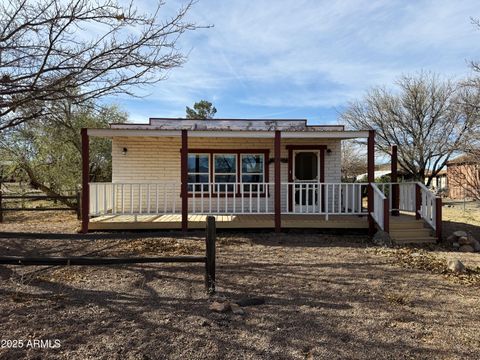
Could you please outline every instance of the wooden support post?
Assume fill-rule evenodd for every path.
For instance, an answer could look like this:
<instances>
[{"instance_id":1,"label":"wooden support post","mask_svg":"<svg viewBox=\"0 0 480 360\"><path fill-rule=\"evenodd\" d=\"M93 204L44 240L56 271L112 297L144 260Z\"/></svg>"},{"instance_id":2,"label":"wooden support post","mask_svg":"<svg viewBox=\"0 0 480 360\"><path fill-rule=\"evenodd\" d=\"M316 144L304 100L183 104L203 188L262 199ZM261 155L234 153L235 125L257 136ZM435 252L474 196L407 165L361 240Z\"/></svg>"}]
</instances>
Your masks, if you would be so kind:
<instances>
[{"instance_id":1,"label":"wooden support post","mask_svg":"<svg viewBox=\"0 0 480 360\"><path fill-rule=\"evenodd\" d=\"M182 231L185 232L188 230L188 134L187 130L182 130L181 135L181 183L181 218L182 216L181 225Z\"/></svg>"},{"instance_id":2,"label":"wooden support post","mask_svg":"<svg viewBox=\"0 0 480 360\"><path fill-rule=\"evenodd\" d=\"M275 131L274 156L274 197L275 219L275 232L277 233L281 232L281 165L280 161L281 151L281 131Z\"/></svg>"},{"instance_id":3,"label":"wooden support post","mask_svg":"<svg viewBox=\"0 0 480 360\"><path fill-rule=\"evenodd\" d=\"M390 199L386 198L382 201L384 201L384 205L383 203L384 209L384 231L387 233L389 233L390 223L390 217L389 204L389 200Z\"/></svg>"},{"instance_id":4,"label":"wooden support post","mask_svg":"<svg viewBox=\"0 0 480 360\"><path fill-rule=\"evenodd\" d=\"M3 217L2 202L2 191L0 191L0 223L4 222L3 221Z\"/></svg>"},{"instance_id":5,"label":"wooden support post","mask_svg":"<svg viewBox=\"0 0 480 360\"><path fill-rule=\"evenodd\" d=\"M215 266L216 248L216 225L214 216L208 216L206 226L206 270L205 283L206 289L208 294L215 294Z\"/></svg>"},{"instance_id":6,"label":"wooden support post","mask_svg":"<svg viewBox=\"0 0 480 360\"><path fill-rule=\"evenodd\" d=\"M83 233L88 233L89 217L89 137L86 128L82 128L81 131L82 158L82 190L81 213L82 220L81 231Z\"/></svg>"},{"instance_id":7,"label":"wooden support post","mask_svg":"<svg viewBox=\"0 0 480 360\"><path fill-rule=\"evenodd\" d=\"M391 214L394 216L399 216L399 194L398 175L398 152L397 145L392 145L391 150L391 182L393 183L392 188L392 194L390 194L392 201L392 207Z\"/></svg>"},{"instance_id":8,"label":"wooden support post","mask_svg":"<svg viewBox=\"0 0 480 360\"><path fill-rule=\"evenodd\" d=\"M367 147L367 178L369 183L367 197L368 195L368 211L369 233L372 237L375 231L375 226L374 221L371 214L373 213L374 209L373 197L374 197L373 189L371 184L375 182L375 131L370 129L369 133Z\"/></svg>"},{"instance_id":9,"label":"wooden support post","mask_svg":"<svg viewBox=\"0 0 480 360\"><path fill-rule=\"evenodd\" d=\"M440 197L436 197L435 205L436 209L435 216L436 232L437 242L440 242L442 239L443 228L442 215L442 198Z\"/></svg>"},{"instance_id":10,"label":"wooden support post","mask_svg":"<svg viewBox=\"0 0 480 360\"><path fill-rule=\"evenodd\" d=\"M415 217L418 221L421 217L420 211L421 209L421 201L422 203L421 196L421 188L419 184L415 184Z\"/></svg>"}]
</instances>

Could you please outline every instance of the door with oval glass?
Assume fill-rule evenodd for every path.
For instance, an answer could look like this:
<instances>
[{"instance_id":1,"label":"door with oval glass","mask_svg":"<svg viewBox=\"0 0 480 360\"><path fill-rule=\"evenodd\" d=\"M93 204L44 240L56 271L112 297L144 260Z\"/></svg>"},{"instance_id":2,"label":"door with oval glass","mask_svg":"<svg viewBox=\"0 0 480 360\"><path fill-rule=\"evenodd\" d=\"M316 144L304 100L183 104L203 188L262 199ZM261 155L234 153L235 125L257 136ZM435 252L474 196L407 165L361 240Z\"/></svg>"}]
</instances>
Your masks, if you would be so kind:
<instances>
[{"instance_id":1,"label":"door with oval glass","mask_svg":"<svg viewBox=\"0 0 480 360\"><path fill-rule=\"evenodd\" d=\"M303 150L294 152L293 160L294 175L293 173L294 189L294 193L295 213L306 213L313 212L317 209L318 201L318 183L320 180L320 150Z\"/></svg>"}]
</instances>

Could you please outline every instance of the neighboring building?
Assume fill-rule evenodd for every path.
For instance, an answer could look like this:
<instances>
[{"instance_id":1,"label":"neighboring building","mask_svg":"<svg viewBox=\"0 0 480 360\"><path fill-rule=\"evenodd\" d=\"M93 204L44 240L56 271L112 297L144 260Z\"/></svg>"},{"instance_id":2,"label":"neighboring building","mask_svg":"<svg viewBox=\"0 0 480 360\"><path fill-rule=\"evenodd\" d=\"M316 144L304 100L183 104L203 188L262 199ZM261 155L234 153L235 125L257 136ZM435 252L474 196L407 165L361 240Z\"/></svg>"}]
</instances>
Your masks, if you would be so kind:
<instances>
[{"instance_id":1,"label":"neighboring building","mask_svg":"<svg viewBox=\"0 0 480 360\"><path fill-rule=\"evenodd\" d=\"M391 174L391 163L386 163L384 164L376 165L375 168L375 174L374 176L376 180L378 180ZM404 170L400 165L397 172L397 174L398 180L404 182L402 181L406 181L410 180L409 177L408 172ZM367 177L367 173L362 173L364 174L357 175L355 179L358 182L364 181Z\"/></svg>"},{"instance_id":2,"label":"neighboring building","mask_svg":"<svg viewBox=\"0 0 480 360\"><path fill-rule=\"evenodd\" d=\"M435 175L430 184L430 188L437 193L442 193L447 191L448 187L447 170L443 169L445 170L441 170ZM427 173L425 178L424 183L427 184L429 175L431 174ZM449 194L444 194L447 195Z\"/></svg>"},{"instance_id":3,"label":"neighboring building","mask_svg":"<svg viewBox=\"0 0 480 360\"><path fill-rule=\"evenodd\" d=\"M447 173L448 193L448 197L452 199L480 199L480 164L479 162L480 156L477 156L464 154L452 160L447 163Z\"/></svg>"}]
</instances>

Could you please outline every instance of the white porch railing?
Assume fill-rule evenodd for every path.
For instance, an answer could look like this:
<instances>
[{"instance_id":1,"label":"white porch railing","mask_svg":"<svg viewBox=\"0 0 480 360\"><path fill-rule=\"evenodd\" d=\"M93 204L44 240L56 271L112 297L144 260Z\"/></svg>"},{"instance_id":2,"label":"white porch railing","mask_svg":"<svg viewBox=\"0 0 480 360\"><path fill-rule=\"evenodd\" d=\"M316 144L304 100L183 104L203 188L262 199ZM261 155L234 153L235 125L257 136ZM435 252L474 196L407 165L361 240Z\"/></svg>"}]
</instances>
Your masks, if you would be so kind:
<instances>
[{"instance_id":1,"label":"white porch railing","mask_svg":"<svg viewBox=\"0 0 480 360\"><path fill-rule=\"evenodd\" d=\"M274 214L274 183L260 183L188 183L189 195L189 213L196 214Z\"/></svg>"},{"instance_id":2,"label":"white porch railing","mask_svg":"<svg viewBox=\"0 0 480 360\"><path fill-rule=\"evenodd\" d=\"M89 183L90 197L89 215L94 216L110 214L170 214L180 212L180 183L168 182L162 183Z\"/></svg>"},{"instance_id":3,"label":"white porch railing","mask_svg":"<svg viewBox=\"0 0 480 360\"><path fill-rule=\"evenodd\" d=\"M359 215L366 214L367 210L363 205L363 198L366 193L367 183L308 183L290 182L288 183L282 183L282 199L284 199L285 205L282 212L288 214L318 214L325 215L328 221L328 215Z\"/></svg>"},{"instance_id":4,"label":"white porch railing","mask_svg":"<svg viewBox=\"0 0 480 360\"><path fill-rule=\"evenodd\" d=\"M161 183L90 183L90 216L125 214L172 214L181 212L181 184L172 182ZM368 184L364 183L281 183L281 214L310 214L325 215L326 219L331 215L367 215L367 209L363 204ZM188 213L193 214L274 214L274 183L188 183Z\"/></svg>"},{"instance_id":5,"label":"white porch railing","mask_svg":"<svg viewBox=\"0 0 480 360\"><path fill-rule=\"evenodd\" d=\"M405 182L403 183L377 183L375 184L388 199L390 205L390 209L411 212L419 215L424 220L435 230L437 226L436 223L437 219L436 214L436 204L437 198L435 194L431 191L421 182ZM398 186L398 209L393 208L392 204L393 202L393 193L395 190L395 185ZM417 195L419 197L419 201L417 205ZM419 188L418 194L417 192L417 188Z\"/></svg>"},{"instance_id":6,"label":"white porch railing","mask_svg":"<svg viewBox=\"0 0 480 360\"><path fill-rule=\"evenodd\" d=\"M373 183L371 184L373 191L373 212L370 214L374 220L380 228L380 229L388 232L388 229L386 229L386 223L385 214L386 213L385 208L387 198L377 185L377 184Z\"/></svg>"},{"instance_id":7,"label":"white porch railing","mask_svg":"<svg viewBox=\"0 0 480 360\"><path fill-rule=\"evenodd\" d=\"M375 184L389 200L389 206L391 210L397 210L411 212L415 212L415 192L416 182L405 182L393 183L376 183ZM393 207L393 193L397 187L398 191L398 207Z\"/></svg>"},{"instance_id":8,"label":"white porch railing","mask_svg":"<svg viewBox=\"0 0 480 360\"><path fill-rule=\"evenodd\" d=\"M436 229L436 198L435 194L428 189L425 185L420 182L417 183L420 188L420 194L421 200L419 212L421 218L425 220L433 229Z\"/></svg>"}]
</instances>

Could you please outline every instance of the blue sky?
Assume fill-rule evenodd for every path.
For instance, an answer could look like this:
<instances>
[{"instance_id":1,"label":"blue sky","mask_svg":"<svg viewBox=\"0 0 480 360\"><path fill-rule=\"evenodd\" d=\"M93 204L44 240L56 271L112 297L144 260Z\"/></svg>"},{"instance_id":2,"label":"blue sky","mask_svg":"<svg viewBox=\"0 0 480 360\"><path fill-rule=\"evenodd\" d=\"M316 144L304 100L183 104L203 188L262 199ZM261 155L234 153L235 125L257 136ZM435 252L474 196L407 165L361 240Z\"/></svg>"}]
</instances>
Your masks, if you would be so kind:
<instances>
[{"instance_id":1,"label":"blue sky","mask_svg":"<svg viewBox=\"0 0 480 360\"><path fill-rule=\"evenodd\" d=\"M168 79L147 90L148 95L141 99L124 96L106 99L118 104L127 111L134 122L147 122L149 117L185 117L185 106L202 99L212 101L218 110L217 118L308 118L310 123L336 123L339 112L351 101L360 98L371 86L393 87L395 78L402 74L425 70L439 73L446 77L458 79L472 75L467 61L480 59L480 30L471 24L470 17L480 17L480 1L405 1L298 1L233 0L229 1L198 0L188 17L200 25L212 24L213 28L201 29L185 34L178 45L189 54L188 63L169 73ZM150 1L144 0L136 2L140 9L146 11L153 8ZM167 0L167 7L178 7L182 2Z\"/></svg>"}]
</instances>

